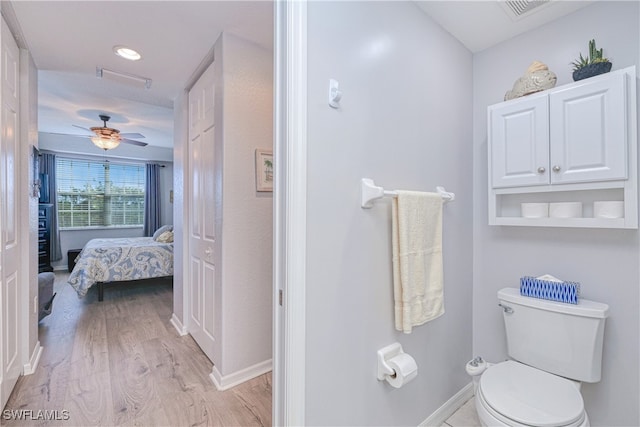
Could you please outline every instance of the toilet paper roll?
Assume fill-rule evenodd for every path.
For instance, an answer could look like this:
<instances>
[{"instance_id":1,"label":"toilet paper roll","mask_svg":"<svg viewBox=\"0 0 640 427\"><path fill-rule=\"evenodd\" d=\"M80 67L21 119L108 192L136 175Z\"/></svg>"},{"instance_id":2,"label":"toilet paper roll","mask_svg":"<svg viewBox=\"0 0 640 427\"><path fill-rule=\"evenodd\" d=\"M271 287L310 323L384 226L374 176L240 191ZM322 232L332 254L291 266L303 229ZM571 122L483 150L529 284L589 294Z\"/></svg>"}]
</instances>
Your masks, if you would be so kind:
<instances>
[{"instance_id":1,"label":"toilet paper roll","mask_svg":"<svg viewBox=\"0 0 640 427\"><path fill-rule=\"evenodd\" d=\"M541 218L549 216L549 203L543 202L545 203L521 203L521 216L525 218Z\"/></svg>"},{"instance_id":2,"label":"toilet paper roll","mask_svg":"<svg viewBox=\"0 0 640 427\"><path fill-rule=\"evenodd\" d=\"M582 211L583 207L581 202L555 202L549 204L549 216L553 218L578 218L582 217Z\"/></svg>"},{"instance_id":3,"label":"toilet paper roll","mask_svg":"<svg viewBox=\"0 0 640 427\"><path fill-rule=\"evenodd\" d=\"M624 218L624 201L594 201L594 218Z\"/></svg>"},{"instance_id":4,"label":"toilet paper roll","mask_svg":"<svg viewBox=\"0 0 640 427\"><path fill-rule=\"evenodd\" d=\"M391 376L387 375L385 378L390 385L396 388L399 388L414 379L417 375L417 365L414 359L409 355L405 353L402 353L387 360L387 364L395 371L395 375Z\"/></svg>"}]
</instances>

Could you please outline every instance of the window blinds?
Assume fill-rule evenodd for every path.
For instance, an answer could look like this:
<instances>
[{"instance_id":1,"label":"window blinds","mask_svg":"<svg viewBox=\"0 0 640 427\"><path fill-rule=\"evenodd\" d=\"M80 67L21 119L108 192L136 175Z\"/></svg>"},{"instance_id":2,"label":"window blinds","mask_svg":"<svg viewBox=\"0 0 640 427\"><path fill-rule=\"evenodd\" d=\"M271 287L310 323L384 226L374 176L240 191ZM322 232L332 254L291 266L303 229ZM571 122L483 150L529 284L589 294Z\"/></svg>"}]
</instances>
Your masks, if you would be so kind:
<instances>
[{"instance_id":1,"label":"window blinds","mask_svg":"<svg viewBox=\"0 0 640 427\"><path fill-rule=\"evenodd\" d=\"M56 175L58 220L60 228L72 228L122 226L138 226L143 224L144 214L145 166L140 164L127 164L79 159L62 158L58 157L56 164Z\"/></svg>"}]
</instances>

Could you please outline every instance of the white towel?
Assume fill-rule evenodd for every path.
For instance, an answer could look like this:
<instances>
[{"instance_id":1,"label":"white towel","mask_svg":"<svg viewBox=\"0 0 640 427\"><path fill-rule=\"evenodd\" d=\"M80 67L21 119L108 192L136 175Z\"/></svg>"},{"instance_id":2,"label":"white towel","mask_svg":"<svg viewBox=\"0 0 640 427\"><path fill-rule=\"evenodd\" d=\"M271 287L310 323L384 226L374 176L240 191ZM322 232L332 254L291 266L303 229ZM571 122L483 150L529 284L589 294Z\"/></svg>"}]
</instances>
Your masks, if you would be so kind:
<instances>
[{"instance_id":1,"label":"white towel","mask_svg":"<svg viewBox=\"0 0 640 427\"><path fill-rule=\"evenodd\" d=\"M414 326L421 325L444 314L442 236L442 209L443 201L440 194L408 191L398 191L398 197L393 200L392 217L393 261L395 312L395 328L409 334Z\"/></svg>"}]
</instances>

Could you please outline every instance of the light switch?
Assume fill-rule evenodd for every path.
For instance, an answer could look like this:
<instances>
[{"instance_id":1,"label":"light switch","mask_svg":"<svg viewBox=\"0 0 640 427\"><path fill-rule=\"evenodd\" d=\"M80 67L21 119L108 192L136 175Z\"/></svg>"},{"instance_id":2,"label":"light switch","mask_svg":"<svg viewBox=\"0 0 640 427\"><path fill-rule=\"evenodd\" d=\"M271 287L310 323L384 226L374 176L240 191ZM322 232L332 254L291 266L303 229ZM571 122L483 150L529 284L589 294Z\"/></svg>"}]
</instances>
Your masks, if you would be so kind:
<instances>
[{"instance_id":1,"label":"light switch","mask_svg":"<svg viewBox=\"0 0 640 427\"><path fill-rule=\"evenodd\" d=\"M342 92L339 88L339 81L332 79L330 79L329 92L329 106L336 109L340 107L339 101L340 101L342 96Z\"/></svg>"}]
</instances>

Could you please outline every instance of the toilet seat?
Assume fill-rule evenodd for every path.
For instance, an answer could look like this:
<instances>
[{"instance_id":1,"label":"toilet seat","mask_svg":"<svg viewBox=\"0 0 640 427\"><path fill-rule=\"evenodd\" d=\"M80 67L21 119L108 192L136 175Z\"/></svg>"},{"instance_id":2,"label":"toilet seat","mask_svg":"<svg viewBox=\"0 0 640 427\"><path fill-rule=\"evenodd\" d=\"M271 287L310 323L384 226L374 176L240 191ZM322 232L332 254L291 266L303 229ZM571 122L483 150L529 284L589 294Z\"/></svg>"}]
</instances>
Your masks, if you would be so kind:
<instances>
[{"instance_id":1,"label":"toilet seat","mask_svg":"<svg viewBox=\"0 0 640 427\"><path fill-rule=\"evenodd\" d=\"M507 361L495 365L483 373L480 379L478 389L478 398L490 415L506 425L522 425L540 427L547 427L574 426L583 425L586 416L582 396L574 384L568 380L514 361Z\"/></svg>"}]
</instances>

